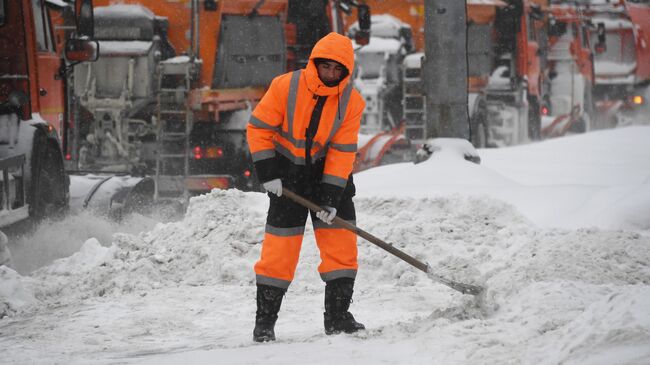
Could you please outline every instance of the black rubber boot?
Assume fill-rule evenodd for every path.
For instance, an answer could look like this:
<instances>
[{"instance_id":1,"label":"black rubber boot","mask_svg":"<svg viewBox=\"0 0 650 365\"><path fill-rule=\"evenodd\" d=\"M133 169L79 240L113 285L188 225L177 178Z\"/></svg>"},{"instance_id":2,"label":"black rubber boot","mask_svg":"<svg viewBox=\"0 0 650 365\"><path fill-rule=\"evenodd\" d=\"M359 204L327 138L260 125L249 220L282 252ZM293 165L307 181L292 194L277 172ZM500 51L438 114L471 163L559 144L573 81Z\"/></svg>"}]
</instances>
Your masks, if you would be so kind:
<instances>
[{"instance_id":1,"label":"black rubber boot","mask_svg":"<svg viewBox=\"0 0 650 365\"><path fill-rule=\"evenodd\" d=\"M275 341L274 328L286 289L283 289L267 285L257 284L257 306L255 326L253 333L253 340L257 342Z\"/></svg>"},{"instance_id":2,"label":"black rubber boot","mask_svg":"<svg viewBox=\"0 0 650 365\"><path fill-rule=\"evenodd\" d=\"M324 321L325 333L329 335L343 332L348 333L353 333L366 328L363 324L356 322L352 314L348 311L352 298L354 283L354 279L348 278L341 278L333 280L327 282L325 290L325 306Z\"/></svg>"}]
</instances>

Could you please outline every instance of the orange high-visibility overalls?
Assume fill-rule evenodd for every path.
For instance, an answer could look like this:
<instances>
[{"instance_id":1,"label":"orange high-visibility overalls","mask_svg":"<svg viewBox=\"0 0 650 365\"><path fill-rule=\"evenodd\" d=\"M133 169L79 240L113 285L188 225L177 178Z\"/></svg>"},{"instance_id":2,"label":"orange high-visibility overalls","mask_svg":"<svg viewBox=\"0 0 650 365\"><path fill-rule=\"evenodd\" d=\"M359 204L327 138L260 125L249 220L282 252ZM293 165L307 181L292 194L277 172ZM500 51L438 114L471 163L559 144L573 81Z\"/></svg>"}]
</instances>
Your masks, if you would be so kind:
<instances>
[{"instance_id":1,"label":"orange high-visibility overalls","mask_svg":"<svg viewBox=\"0 0 650 365\"><path fill-rule=\"evenodd\" d=\"M354 67L354 54L350 39L337 33L330 33L315 45L306 68L276 77L265 95L255 109L247 128L248 142L259 180L265 182L278 178L282 180L284 186L323 205L335 207L340 218L355 223L355 212L352 200L355 190L351 174L355 157L361 117L365 104L360 94L351 85L350 74ZM255 266L257 283L286 289L293 279L299 256L308 210L286 198L270 194L270 202L261 257ZM357 242L355 234L335 225L328 225L317 219L313 213L311 217L321 258L318 270L324 281L345 277L355 278L357 270ZM319 58L337 61L347 68L347 74L337 86L328 87L320 80L314 60ZM317 128L316 135L307 133L307 128L316 122Z\"/></svg>"}]
</instances>

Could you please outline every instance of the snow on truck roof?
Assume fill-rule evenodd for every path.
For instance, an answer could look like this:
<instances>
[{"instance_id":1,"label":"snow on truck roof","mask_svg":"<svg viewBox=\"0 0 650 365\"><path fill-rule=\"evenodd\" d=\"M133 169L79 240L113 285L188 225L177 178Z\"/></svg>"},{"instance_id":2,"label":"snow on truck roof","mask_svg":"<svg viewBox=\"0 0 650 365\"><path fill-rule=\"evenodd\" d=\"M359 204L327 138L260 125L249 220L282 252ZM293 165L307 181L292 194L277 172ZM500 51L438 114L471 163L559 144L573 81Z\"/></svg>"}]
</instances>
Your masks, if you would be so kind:
<instances>
[{"instance_id":1,"label":"snow on truck roof","mask_svg":"<svg viewBox=\"0 0 650 365\"><path fill-rule=\"evenodd\" d=\"M100 45L99 50L101 55L138 55L147 54L151 48L154 42L148 41L107 41L103 40L99 41Z\"/></svg>"},{"instance_id":2,"label":"snow on truck roof","mask_svg":"<svg viewBox=\"0 0 650 365\"><path fill-rule=\"evenodd\" d=\"M115 5L99 7L94 8L94 17L111 18L118 18L123 19L128 18L130 19L135 18L139 19L146 18L153 21L155 17L155 15L152 11L145 7L140 5L134 5L119 4Z\"/></svg>"},{"instance_id":3,"label":"snow on truck roof","mask_svg":"<svg viewBox=\"0 0 650 365\"><path fill-rule=\"evenodd\" d=\"M368 44L357 49L358 45L355 44L355 48L358 53L375 53L384 52L393 54L398 53L402 46L401 42L395 39L389 38L371 37Z\"/></svg>"},{"instance_id":4,"label":"snow on truck roof","mask_svg":"<svg viewBox=\"0 0 650 365\"><path fill-rule=\"evenodd\" d=\"M421 52L417 52L409 55L404 58L403 65L407 68L420 68L421 66L421 60L425 53Z\"/></svg>"},{"instance_id":5,"label":"snow on truck roof","mask_svg":"<svg viewBox=\"0 0 650 365\"><path fill-rule=\"evenodd\" d=\"M500 0L467 0L467 5L478 5L499 6L505 6L508 5L504 2Z\"/></svg>"},{"instance_id":6,"label":"snow on truck roof","mask_svg":"<svg viewBox=\"0 0 650 365\"><path fill-rule=\"evenodd\" d=\"M62 0L47 0L45 1L48 5L49 4L63 8L64 7L72 5Z\"/></svg>"},{"instance_id":7,"label":"snow on truck roof","mask_svg":"<svg viewBox=\"0 0 650 365\"><path fill-rule=\"evenodd\" d=\"M371 17L371 32L372 36L386 38L398 38L400 35L400 29L405 29L403 28L411 29L411 26L407 23L403 22L396 17L388 14L378 14ZM349 29L349 33L354 33L359 30L358 22L354 22Z\"/></svg>"},{"instance_id":8,"label":"snow on truck roof","mask_svg":"<svg viewBox=\"0 0 650 365\"><path fill-rule=\"evenodd\" d=\"M619 18L615 19L603 17L593 17L591 21L594 24L598 25L599 23L603 23L606 29L632 29L634 26L630 20L626 19L621 19Z\"/></svg>"}]
</instances>

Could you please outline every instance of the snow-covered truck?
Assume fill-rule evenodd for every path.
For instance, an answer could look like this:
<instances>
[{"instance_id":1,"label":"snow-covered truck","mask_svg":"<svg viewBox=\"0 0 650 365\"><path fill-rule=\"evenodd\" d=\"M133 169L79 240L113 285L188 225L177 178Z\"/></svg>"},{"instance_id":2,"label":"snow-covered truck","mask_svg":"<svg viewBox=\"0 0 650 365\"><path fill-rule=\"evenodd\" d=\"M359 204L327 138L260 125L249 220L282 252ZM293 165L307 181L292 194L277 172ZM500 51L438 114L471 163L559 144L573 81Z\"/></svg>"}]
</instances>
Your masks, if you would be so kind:
<instances>
[{"instance_id":1,"label":"snow-covered truck","mask_svg":"<svg viewBox=\"0 0 650 365\"><path fill-rule=\"evenodd\" d=\"M361 123L357 157L355 161L355 172L381 165L408 161L412 160L412 145L410 140L406 138L402 106L403 90L402 64L405 57L414 50L411 26L389 14L375 14L371 21L371 37L366 45L355 44L355 64L354 85L360 92L366 103ZM361 30L359 22L355 22L349 27L348 34L353 40Z\"/></svg>"},{"instance_id":2,"label":"snow-covered truck","mask_svg":"<svg viewBox=\"0 0 650 365\"><path fill-rule=\"evenodd\" d=\"M600 39L600 46L595 47L594 58L595 76L594 97L600 120L599 123L603 128L633 122L639 114L650 110L647 99L650 95L650 3L644 0L611 2L603 0L585 0L580 3L584 11L590 17L593 24L592 38Z\"/></svg>"},{"instance_id":3,"label":"snow-covered truck","mask_svg":"<svg viewBox=\"0 0 650 365\"><path fill-rule=\"evenodd\" d=\"M64 171L62 146L57 132L70 122L70 112L67 108L67 87L65 75L74 62L93 60L96 56L97 46L92 39L92 1L76 1L79 16L76 22L79 26L78 31L59 32L67 18L69 28L75 28L72 6L61 1L47 0L0 0L0 178L1 186L0 203L0 228L31 218L40 219L52 216L66 209L69 197L69 180ZM62 38L67 33L71 38Z\"/></svg>"},{"instance_id":4,"label":"snow-covered truck","mask_svg":"<svg viewBox=\"0 0 650 365\"><path fill-rule=\"evenodd\" d=\"M542 125L541 134L542 138L548 138L561 136L569 132L585 132L591 128L591 121L595 114L593 96L594 78L594 70L592 44L595 40L591 38L592 23L579 6L560 2L551 4L549 11L550 18L548 28L548 54L547 73L549 78L548 103L542 107Z\"/></svg>"},{"instance_id":5,"label":"snow-covered truck","mask_svg":"<svg viewBox=\"0 0 650 365\"><path fill-rule=\"evenodd\" d=\"M75 67L74 84L79 122L66 136L68 140L68 171L102 173L109 179L114 175L127 174L132 177L136 187L143 186L138 176L149 182L150 191L141 191L154 200L189 196L206 192L214 188L258 189L246 141L245 127L253 108L263 95L272 78L286 71L286 52L285 27L287 0L252 1L223 1L95 0L95 36L100 44L99 61Z\"/></svg>"}]
</instances>

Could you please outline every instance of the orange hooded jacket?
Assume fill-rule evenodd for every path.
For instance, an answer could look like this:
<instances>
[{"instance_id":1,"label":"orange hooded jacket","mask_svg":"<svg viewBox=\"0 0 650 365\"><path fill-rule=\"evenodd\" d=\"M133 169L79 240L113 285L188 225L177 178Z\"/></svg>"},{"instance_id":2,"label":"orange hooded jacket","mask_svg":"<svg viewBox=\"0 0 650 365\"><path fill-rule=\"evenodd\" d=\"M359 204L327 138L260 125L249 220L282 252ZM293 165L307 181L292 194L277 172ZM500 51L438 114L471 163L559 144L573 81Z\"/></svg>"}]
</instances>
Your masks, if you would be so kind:
<instances>
[{"instance_id":1,"label":"orange hooded jacket","mask_svg":"<svg viewBox=\"0 0 650 365\"><path fill-rule=\"evenodd\" d=\"M351 75L354 68L354 55L351 40L345 36L332 32L317 42L313 49L306 68L276 77L272 82L267 92L256 107L247 127L248 142L259 180L264 182L281 177L275 157L280 154L296 165L305 165L306 132L316 103L316 96L327 96L320 119L318 130L314 138L311 153L311 161L325 159L322 179L323 191L327 192L321 199L320 203L324 205L336 206L351 174L356 154L360 121L365 105L363 98L352 86ZM339 62L347 68L347 74L337 86L328 87L320 80L314 60L318 58L329 59Z\"/></svg>"}]
</instances>

